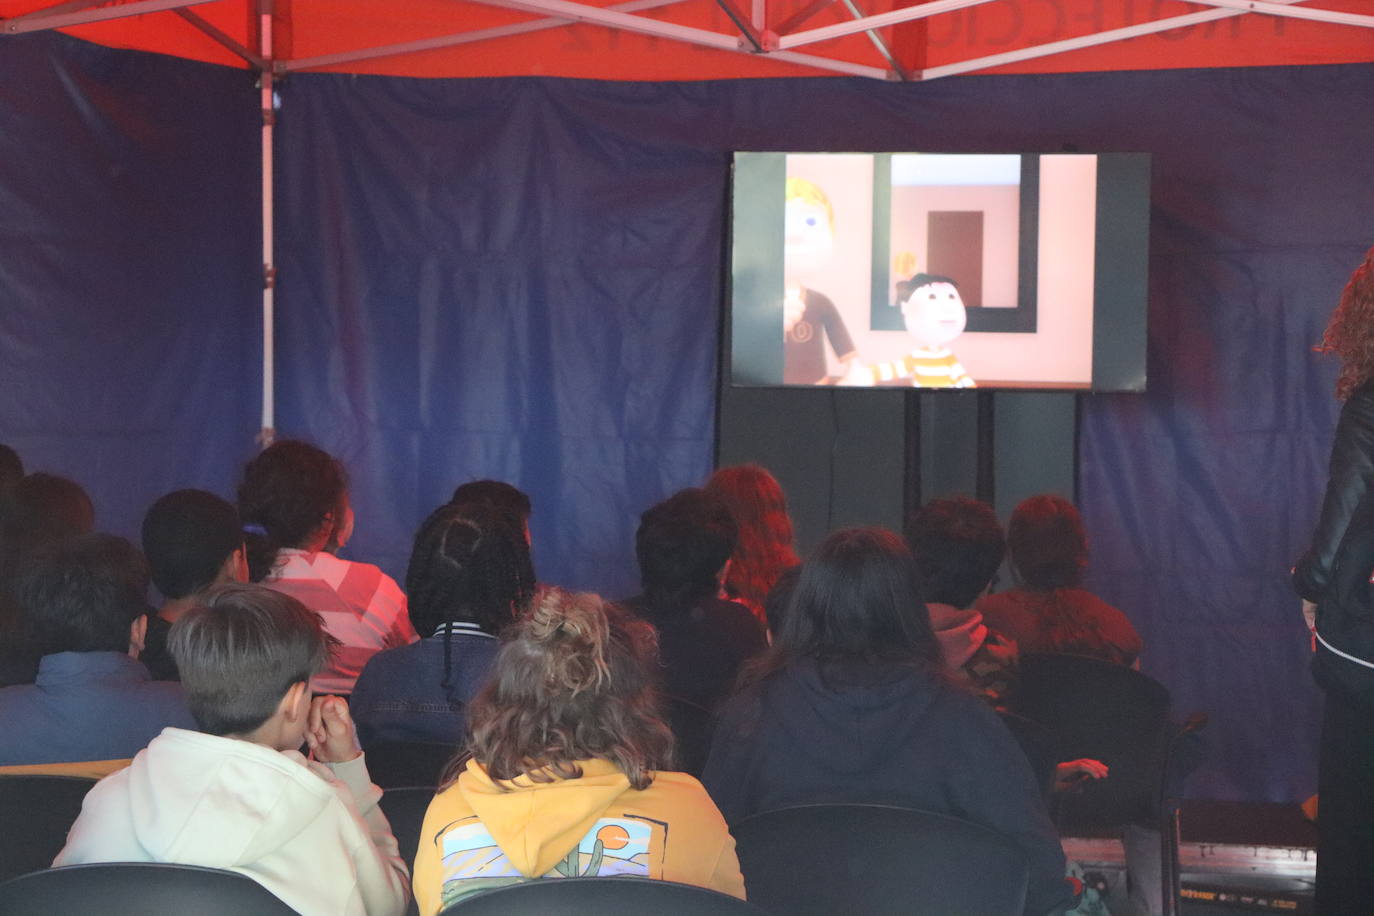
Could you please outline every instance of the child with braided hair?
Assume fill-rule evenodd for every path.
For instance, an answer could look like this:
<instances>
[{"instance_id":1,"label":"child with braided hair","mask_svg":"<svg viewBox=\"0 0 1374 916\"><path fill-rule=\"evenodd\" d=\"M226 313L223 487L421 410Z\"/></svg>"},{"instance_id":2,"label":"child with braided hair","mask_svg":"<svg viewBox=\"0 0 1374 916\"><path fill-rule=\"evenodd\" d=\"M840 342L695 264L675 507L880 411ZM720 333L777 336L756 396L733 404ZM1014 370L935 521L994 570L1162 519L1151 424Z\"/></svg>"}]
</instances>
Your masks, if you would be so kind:
<instances>
[{"instance_id":1,"label":"child with braided hair","mask_svg":"<svg viewBox=\"0 0 1374 916\"><path fill-rule=\"evenodd\" d=\"M414 884L421 915L429 916L477 891L540 878L628 875L692 884L744 898L744 886L733 842L721 815L699 782L686 774L661 771L672 755L673 737L658 713L652 665L655 643L653 627L593 595L546 589L508 633L494 663L491 678L470 706L470 752L453 761L426 815L416 858Z\"/></svg>"},{"instance_id":2,"label":"child with braided hair","mask_svg":"<svg viewBox=\"0 0 1374 916\"><path fill-rule=\"evenodd\" d=\"M528 604L536 583L524 531L508 511L486 503L450 503L434 511L418 529L406 576L411 619L424 638L418 643L383 652L373 657L359 677L350 704L364 746L381 741L425 741L457 745L464 735L466 706L479 689L497 652L497 635Z\"/></svg>"}]
</instances>

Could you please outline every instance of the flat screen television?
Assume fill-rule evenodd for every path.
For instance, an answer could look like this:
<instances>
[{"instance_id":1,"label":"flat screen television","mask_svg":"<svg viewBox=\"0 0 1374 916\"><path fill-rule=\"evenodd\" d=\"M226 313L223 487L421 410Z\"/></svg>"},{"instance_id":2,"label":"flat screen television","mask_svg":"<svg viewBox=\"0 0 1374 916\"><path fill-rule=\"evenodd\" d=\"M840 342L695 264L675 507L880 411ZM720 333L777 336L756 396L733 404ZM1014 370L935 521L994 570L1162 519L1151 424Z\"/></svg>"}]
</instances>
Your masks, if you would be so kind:
<instances>
[{"instance_id":1,"label":"flat screen television","mask_svg":"<svg viewBox=\"0 0 1374 916\"><path fill-rule=\"evenodd\" d=\"M736 152L733 165L727 373L735 386L799 386L834 385L947 389L1139 391L1145 390L1150 158L1144 153L830 153Z\"/></svg>"}]
</instances>

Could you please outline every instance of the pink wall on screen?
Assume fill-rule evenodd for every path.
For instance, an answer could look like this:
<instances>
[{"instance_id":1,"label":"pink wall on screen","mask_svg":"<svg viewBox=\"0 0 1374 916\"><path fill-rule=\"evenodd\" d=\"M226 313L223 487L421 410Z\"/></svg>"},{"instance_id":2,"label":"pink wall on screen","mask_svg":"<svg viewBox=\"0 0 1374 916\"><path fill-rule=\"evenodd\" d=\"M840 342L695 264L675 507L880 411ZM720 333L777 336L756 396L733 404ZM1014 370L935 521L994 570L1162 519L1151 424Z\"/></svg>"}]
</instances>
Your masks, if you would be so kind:
<instances>
[{"instance_id":1,"label":"pink wall on screen","mask_svg":"<svg viewBox=\"0 0 1374 916\"><path fill-rule=\"evenodd\" d=\"M1079 383L1086 387L1092 382L1093 299L1097 185L1097 158L1090 155L1042 155L1040 161L1038 288L1038 327L1037 334L965 333L954 346L967 371L973 378L1035 382Z\"/></svg>"},{"instance_id":2,"label":"pink wall on screen","mask_svg":"<svg viewBox=\"0 0 1374 916\"><path fill-rule=\"evenodd\" d=\"M1035 334L965 333L951 347L974 380L1079 385L1086 388L1091 383L1097 163L1093 155L1042 155L1040 161L1038 288L1038 329ZM868 329L871 279L872 157L866 154L788 154L786 174L811 180L825 191L835 212L835 241L832 257L824 264L810 265L802 282L832 298L841 313L864 363L898 359L912 349L911 338L903 331L872 331Z\"/></svg>"},{"instance_id":3,"label":"pink wall on screen","mask_svg":"<svg viewBox=\"0 0 1374 916\"><path fill-rule=\"evenodd\" d=\"M983 287L984 307L1014 307L1017 300L1017 251L1019 232L1019 186L965 186L895 186L892 190L892 218L891 245L893 253L910 250L917 258L916 272L927 272L927 216L930 211L980 211L984 212L983 264ZM893 275L893 281L906 278Z\"/></svg>"}]
</instances>

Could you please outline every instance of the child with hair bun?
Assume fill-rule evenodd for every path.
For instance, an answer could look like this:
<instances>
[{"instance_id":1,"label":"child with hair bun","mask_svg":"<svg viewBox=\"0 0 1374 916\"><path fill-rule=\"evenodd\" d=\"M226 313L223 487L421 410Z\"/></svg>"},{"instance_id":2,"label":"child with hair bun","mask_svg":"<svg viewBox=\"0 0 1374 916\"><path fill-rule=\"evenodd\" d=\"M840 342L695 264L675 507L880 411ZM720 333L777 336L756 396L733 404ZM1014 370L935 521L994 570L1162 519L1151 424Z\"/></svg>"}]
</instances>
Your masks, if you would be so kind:
<instances>
[{"instance_id":1,"label":"child with hair bun","mask_svg":"<svg viewBox=\"0 0 1374 916\"><path fill-rule=\"evenodd\" d=\"M415 862L414 887L422 916L431 916L473 892L539 878L629 875L697 885L743 898L744 888L733 841L720 814L699 782L686 774L663 771L671 759L674 739L658 713L651 666L655 647L654 628L594 596L551 589L541 592L509 633L496 658L489 681L468 708L469 752L454 761L427 813Z\"/></svg>"}]
</instances>

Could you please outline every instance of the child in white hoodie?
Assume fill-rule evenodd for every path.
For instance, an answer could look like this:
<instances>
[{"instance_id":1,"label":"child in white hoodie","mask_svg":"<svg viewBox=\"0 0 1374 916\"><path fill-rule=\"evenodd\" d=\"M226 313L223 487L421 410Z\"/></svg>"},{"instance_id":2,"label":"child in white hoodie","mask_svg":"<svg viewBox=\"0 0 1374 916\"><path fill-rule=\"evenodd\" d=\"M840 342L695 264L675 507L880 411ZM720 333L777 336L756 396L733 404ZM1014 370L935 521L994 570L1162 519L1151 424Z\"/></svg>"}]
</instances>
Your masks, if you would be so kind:
<instances>
[{"instance_id":1,"label":"child in white hoodie","mask_svg":"<svg viewBox=\"0 0 1374 916\"><path fill-rule=\"evenodd\" d=\"M251 877L304 916L399 916L408 902L408 874L387 820L376 804L382 792L371 782L345 702L337 697L312 698L308 681L323 668L332 644L318 616L292 597L259 586L231 585L213 591L175 623L168 639L198 732L168 727L125 768L93 787L54 865L141 861L169 862L228 869ZM309 761L296 750L306 742L314 759Z\"/></svg>"}]
</instances>

